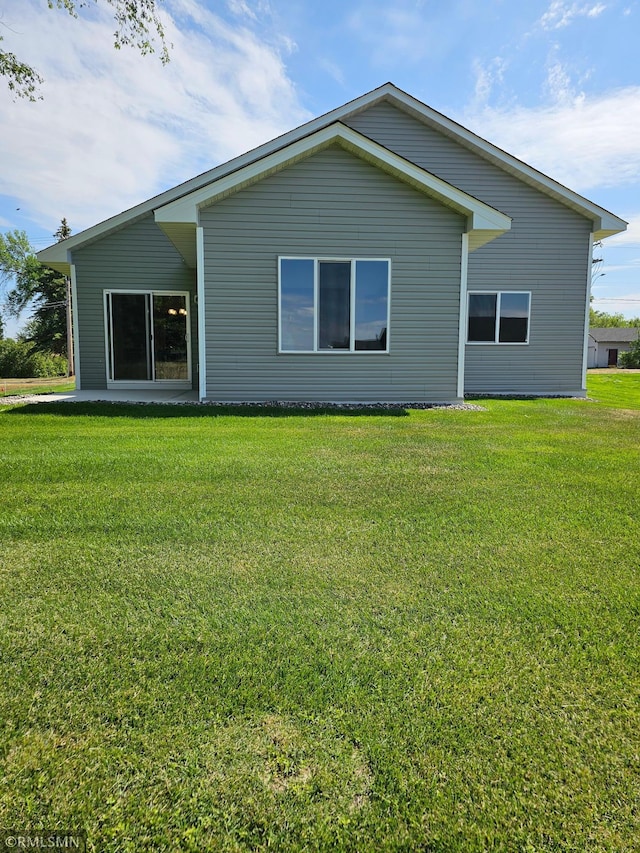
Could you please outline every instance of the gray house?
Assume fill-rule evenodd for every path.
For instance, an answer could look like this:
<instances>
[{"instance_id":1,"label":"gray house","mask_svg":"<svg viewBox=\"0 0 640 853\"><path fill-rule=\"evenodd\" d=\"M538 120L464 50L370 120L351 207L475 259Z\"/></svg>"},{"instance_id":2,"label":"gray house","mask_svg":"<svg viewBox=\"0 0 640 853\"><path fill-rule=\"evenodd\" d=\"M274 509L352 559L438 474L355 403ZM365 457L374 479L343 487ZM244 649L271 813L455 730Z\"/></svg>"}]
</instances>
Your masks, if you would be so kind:
<instances>
[{"instance_id":1,"label":"gray house","mask_svg":"<svg viewBox=\"0 0 640 853\"><path fill-rule=\"evenodd\" d=\"M620 353L631 350L631 344L637 340L640 333L640 329L632 327L592 327L589 332L588 345L588 368L616 367Z\"/></svg>"},{"instance_id":2,"label":"gray house","mask_svg":"<svg viewBox=\"0 0 640 853\"><path fill-rule=\"evenodd\" d=\"M592 242L624 230L627 223L479 137L390 84L385 85L262 146L39 253L40 261L71 276L77 377L82 389L195 388L203 401L287 401L442 402L461 400L465 394L585 395Z\"/></svg>"}]
</instances>

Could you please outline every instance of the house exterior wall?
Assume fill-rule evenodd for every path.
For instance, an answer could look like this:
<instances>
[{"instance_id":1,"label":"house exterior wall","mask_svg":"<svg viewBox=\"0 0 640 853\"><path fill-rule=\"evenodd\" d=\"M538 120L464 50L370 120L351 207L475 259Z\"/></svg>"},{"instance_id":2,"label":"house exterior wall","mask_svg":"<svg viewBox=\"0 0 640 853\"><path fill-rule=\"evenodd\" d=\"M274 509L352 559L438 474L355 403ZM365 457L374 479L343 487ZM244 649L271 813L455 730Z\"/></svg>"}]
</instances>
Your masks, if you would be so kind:
<instances>
[{"instance_id":1,"label":"house exterior wall","mask_svg":"<svg viewBox=\"0 0 640 853\"><path fill-rule=\"evenodd\" d=\"M273 400L358 401L448 401L456 399L461 245L465 225L463 217L334 145L211 206L199 213L204 235L207 399L226 401ZM389 353L278 353L278 288L277 265L279 256L342 258L391 258Z\"/></svg>"},{"instance_id":2,"label":"house exterior wall","mask_svg":"<svg viewBox=\"0 0 640 853\"><path fill-rule=\"evenodd\" d=\"M472 253L469 259L468 290L511 290L531 292L530 332L528 345L470 344L466 346L465 367L465 393L581 394L585 310L590 262L589 247L590 221L504 171L452 139L390 104L382 102L348 118L346 124L464 191L512 217L512 230Z\"/></svg>"},{"instance_id":3,"label":"house exterior wall","mask_svg":"<svg viewBox=\"0 0 640 853\"><path fill-rule=\"evenodd\" d=\"M77 308L79 331L76 342L79 358L81 385L86 390L101 390L107 388L107 368L106 364L104 290L128 290L187 291L191 294L190 303L192 355L192 385L197 388L197 332L196 313L193 297L195 293L195 271L188 268L179 254L157 225L151 214L137 222L73 253L73 262L76 268L77 294Z\"/></svg>"}]
</instances>

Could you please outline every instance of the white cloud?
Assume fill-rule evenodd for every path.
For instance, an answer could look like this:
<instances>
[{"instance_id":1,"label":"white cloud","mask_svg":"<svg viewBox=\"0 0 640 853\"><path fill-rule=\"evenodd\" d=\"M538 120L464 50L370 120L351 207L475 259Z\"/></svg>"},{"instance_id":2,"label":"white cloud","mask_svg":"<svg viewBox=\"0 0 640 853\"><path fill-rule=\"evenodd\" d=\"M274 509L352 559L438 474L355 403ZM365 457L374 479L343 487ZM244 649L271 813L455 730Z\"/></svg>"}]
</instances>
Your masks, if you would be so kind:
<instances>
[{"instance_id":1,"label":"white cloud","mask_svg":"<svg viewBox=\"0 0 640 853\"><path fill-rule=\"evenodd\" d=\"M428 57L431 62L444 56L452 43L455 32L453 26L449 29L434 26L429 16L424 13L417 4L397 1L393 4L382 4L370 3L358 6L347 17L347 27L353 35L367 46L369 61L376 66L388 67L390 63L397 68L400 63L417 63Z\"/></svg>"},{"instance_id":2,"label":"white cloud","mask_svg":"<svg viewBox=\"0 0 640 853\"><path fill-rule=\"evenodd\" d=\"M547 10L542 16L539 21L540 26L546 30L555 30L563 28L569 25L575 18L580 17L595 18L600 16L607 8L606 4L602 3L580 4L576 2L568 3L564 0L553 0Z\"/></svg>"},{"instance_id":3,"label":"white cloud","mask_svg":"<svg viewBox=\"0 0 640 853\"><path fill-rule=\"evenodd\" d=\"M493 58L490 62L482 64L478 59L473 61L472 65L476 80L474 92L474 102L478 106L488 103L493 90L496 85L503 86L505 72L508 67L508 62L499 56Z\"/></svg>"},{"instance_id":4,"label":"white cloud","mask_svg":"<svg viewBox=\"0 0 640 853\"><path fill-rule=\"evenodd\" d=\"M640 137L640 86L633 86L594 97L581 96L571 101L530 108L498 109L485 106L480 109L471 107L461 121L480 135L557 180L581 192L593 187L626 186L640 179L640 148L637 141Z\"/></svg>"},{"instance_id":5,"label":"white cloud","mask_svg":"<svg viewBox=\"0 0 640 853\"><path fill-rule=\"evenodd\" d=\"M33 105L0 92L0 122L11 131L0 134L0 162L10 165L0 173L0 194L15 197L33 222L51 229L66 215L75 232L267 140L307 119L276 47L241 24L232 27L193 0L168 0L164 21L168 41L173 44L170 64L163 68L155 56L142 57L134 50L113 51L113 21L106 6L97 7L94 14L74 20L62 12L42 10L37 0L6 0L4 19L25 35L5 40L5 46L36 66L45 79L44 100Z\"/></svg>"},{"instance_id":6,"label":"white cloud","mask_svg":"<svg viewBox=\"0 0 640 853\"><path fill-rule=\"evenodd\" d=\"M227 6L231 12L239 16L244 16L252 20L256 20L257 16L255 11L251 8L245 0L228 0Z\"/></svg>"},{"instance_id":7,"label":"white cloud","mask_svg":"<svg viewBox=\"0 0 640 853\"><path fill-rule=\"evenodd\" d=\"M550 60L547 66L547 73L546 90L552 101L558 104L570 104L571 101L581 97L574 89L568 69L559 59L555 58Z\"/></svg>"},{"instance_id":8,"label":"white cloud","mask_svg":"<svg viewBox=\"0 0 640 853\"><path fill-rule=\"evenodd\" d=\"M247 0L227 0L227 6L232 13L238 16L244 16L256 22L259 17L270 13L270 4L265 0L252 0L252 3Z\"/></svg>"},{"instance_id":9,"label":"white cloud","mask_svg":"<svg viewBox=\"0 0 640 853\"><path fill-rule=\"evenodd\" d=\"M346 88L347 86L347 80L343 69L336 63L327 58L320 59L318 64L320 68L324 69L331 78L341 87Z\"/></svg>"}]
</instances>

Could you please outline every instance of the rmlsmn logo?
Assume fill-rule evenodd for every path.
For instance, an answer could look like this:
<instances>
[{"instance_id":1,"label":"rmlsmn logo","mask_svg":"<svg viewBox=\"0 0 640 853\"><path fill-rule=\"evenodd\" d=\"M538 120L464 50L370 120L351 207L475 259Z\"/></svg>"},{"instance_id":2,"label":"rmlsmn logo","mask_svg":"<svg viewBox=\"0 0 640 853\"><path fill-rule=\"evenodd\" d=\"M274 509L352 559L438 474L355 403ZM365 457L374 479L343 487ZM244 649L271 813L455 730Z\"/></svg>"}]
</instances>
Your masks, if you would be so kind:
<instances>
[{"instance_id":1,"label":"rmlsmn logo","mask_svg":"<svg viewBox=\"0 0 640 853\"><path fill-rule=\"evenodd\" d=\"M82 831L67 832L63 831L31 830L0 830L0 851L13 850L17 851L30 850L68 850L77 853L86 853L86 833Z\"/></svg>"}]
</instances>

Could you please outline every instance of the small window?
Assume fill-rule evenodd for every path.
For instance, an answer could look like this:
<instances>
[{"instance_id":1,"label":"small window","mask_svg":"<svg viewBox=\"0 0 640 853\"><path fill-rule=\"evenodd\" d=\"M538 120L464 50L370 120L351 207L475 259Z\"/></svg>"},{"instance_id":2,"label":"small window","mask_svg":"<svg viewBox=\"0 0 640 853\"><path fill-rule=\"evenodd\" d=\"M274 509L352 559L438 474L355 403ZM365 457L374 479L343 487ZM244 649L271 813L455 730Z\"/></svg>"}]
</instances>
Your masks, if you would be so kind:
<instances>
[{"instance_id":1,"label":"small window","mask_svg":"<svg viewBox=\"0 0 640 853\"><path fill-rule=\"evenodd\" d=\"M528 343L529 333L530 292L470 292L468 304L468 343L489 343L522 344Z\"/></svg>"},{"instance_id":2,"label":"small window","mask_svg":"<svg viewBox=\"0 0 640 853\"><path fill-rule=\"evenodd\" d=\"M388 352L389 282L390 260L364 259L279 258L279 310L280 326L279 343L281 352Z\"/></svg>"}]
</instances>

